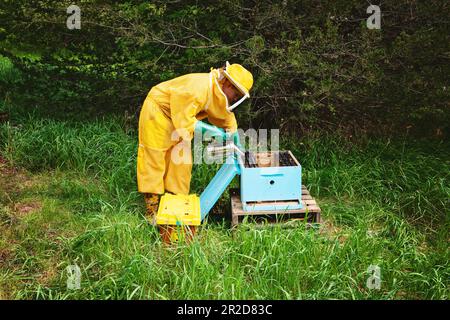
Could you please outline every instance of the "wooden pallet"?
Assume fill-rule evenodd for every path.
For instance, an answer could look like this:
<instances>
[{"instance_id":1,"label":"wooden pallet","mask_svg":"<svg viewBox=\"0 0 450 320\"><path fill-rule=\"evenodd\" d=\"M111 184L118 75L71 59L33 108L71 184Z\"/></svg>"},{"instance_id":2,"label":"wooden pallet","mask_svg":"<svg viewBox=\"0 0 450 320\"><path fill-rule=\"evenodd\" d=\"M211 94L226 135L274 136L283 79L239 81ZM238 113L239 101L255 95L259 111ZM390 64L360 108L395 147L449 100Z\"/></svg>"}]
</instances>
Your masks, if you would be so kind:
<instances>
[{"instance_id":1,"label":"wooden pallet","mask_svg":"<svg viewBox=\"0 0 450 320\"><path fill-rule=\"evenodd\" d=\"M301 200L303 205L301 209L278 210L270 211L257 211L259 210L248 212L244 211L240 197L240 190L235 188L230 190L231 208L231 218L232 226L238 225L241 219L246 216L253 218L257 218L276 222L296 219L297 220L305 220L306 217L308 223L321 223L321 219L320 215L321 211L314 198L313 199L306 187L302 185L302 195ZM261 206L271 204L268 202L258 202L251 204L256 206L261 205ZM278 201L277 204L289 204L295 202L287 201Z\"/></svg>"}]
</instances>

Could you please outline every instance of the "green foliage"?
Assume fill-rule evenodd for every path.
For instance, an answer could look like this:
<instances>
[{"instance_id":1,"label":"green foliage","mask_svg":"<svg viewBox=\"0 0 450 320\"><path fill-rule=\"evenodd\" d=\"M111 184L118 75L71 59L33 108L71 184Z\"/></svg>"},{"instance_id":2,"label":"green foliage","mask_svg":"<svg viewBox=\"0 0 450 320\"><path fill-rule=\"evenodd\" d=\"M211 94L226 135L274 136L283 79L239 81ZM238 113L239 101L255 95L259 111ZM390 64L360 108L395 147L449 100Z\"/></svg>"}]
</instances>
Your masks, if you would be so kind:
<instances>
[{"instance_id":1,"label":"green foliage","mask_svg":"<svg viewBox=\"0 0 450 320\"><path fill-rule=\"evenodd\" d=\"M43 109L50 115L73 117L126 110L137 116L141 104L151 86L179 75L190 72L207 72L209 68L221 66L226 60L243 63L253 72L256 80L250 103L236 113L241 126L279 127L294 132L309 130L313 127L360 127L372 131L405 131L443 135L450 122L448 108L449 40L445 22L448 16L444 2L438 1L417 2L401 1L382 3L382 30L370 30L365 26L367 2L361 1L258 1L244 2L236 0L216 1L151 2L134 0L118 3L114 1L84 1L79 4L82 11L82 30L68 30L65 26L67 1L3 1L0 10L1 27L0 34L1 54L9 58L23 75L23 82L9 82L4 88L29 105Z\"/></svg>"},{"instance_id":2,"label":"green foliage","mask_svg":"<svg viewBox=\"0 0 450 320\"><path fill-rule=\"evenodd\" d=\"M14 85L20 82L21 78L21 75L18 69L14 67L14 66L10 59L7 58L0 55L0 82L2 86L9 85Z\"/></svg>"}]
</instances>

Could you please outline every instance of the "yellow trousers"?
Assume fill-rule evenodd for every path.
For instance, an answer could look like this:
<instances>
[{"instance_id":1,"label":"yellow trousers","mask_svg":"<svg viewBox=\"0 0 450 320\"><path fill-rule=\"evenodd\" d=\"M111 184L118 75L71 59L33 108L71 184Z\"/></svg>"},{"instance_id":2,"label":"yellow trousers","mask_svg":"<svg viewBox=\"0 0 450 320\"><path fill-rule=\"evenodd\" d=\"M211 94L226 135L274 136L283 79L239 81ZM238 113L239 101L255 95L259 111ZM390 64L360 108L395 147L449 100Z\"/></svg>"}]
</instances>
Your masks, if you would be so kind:
<instances>
[{"instance_id":1,"label":"yellow trousers","mask_svg":"<svg viewBox=\"0 0 450 320\"><path fill-rule=\"evenodd\" d=\"M137 174L138 192L145 193L163 194L167 191L176 194L189 194L192 165L192 160L191 141L180 139L176 131L170 118L164 114L157 104L148 97L142 107L139 120L139 143L137 161Z\"/></svg>"}]
</instances>

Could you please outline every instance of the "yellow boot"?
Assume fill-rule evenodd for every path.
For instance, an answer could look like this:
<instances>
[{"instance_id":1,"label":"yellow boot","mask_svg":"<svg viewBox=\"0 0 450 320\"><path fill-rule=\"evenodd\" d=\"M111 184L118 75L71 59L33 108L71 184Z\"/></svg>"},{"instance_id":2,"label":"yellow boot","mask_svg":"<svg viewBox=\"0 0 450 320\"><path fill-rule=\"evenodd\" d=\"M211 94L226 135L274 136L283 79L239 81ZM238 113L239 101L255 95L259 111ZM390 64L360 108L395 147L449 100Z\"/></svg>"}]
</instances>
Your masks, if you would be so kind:
<instances>
[{"instance_id":1,"label":"yellow boot","mask_svg":"<svg viewBox=\"0 0 450 320\"><path fill-rule=\"evenodd\" d=\"M158 209L160 199L160 195L159 194L149 193L144 193L144 198L146 206L146 217L149 223L153 225L156 225L156 216Z\"/></svg>"}]
</instances>

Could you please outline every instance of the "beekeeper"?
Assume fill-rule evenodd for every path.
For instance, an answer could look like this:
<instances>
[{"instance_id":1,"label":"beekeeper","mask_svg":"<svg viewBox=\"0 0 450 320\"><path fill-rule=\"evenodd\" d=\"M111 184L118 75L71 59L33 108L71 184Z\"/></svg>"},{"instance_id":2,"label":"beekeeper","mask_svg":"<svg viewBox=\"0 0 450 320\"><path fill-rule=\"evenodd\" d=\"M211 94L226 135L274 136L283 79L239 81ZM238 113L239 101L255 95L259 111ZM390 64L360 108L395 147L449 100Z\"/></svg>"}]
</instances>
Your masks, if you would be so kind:
<instances>
[{"instance_id":1,"label":"beekeeper","mask_svg":"<svg viewBox=\"0 0 450 320\"><path fill-rule=\"evenodd\" d=\"M246 99L250 97L249 92L253 84L253 75L240 64L231 64L227 62L224 68L213 69L208 73L194 73L181 76L154 86L148 94L141 109L139 121L139 143L137 161L137 177L138 191L144 194L147 211L147 218L152 219L156 214L159 202L160 196L166 192L170 192L174 194L189 194L192 166L191 141L195 131L208 132L211 136L222 135L232 139L238 144L237 124L233 110ZM179 161L174 155L179 156L179 145L183 143L184 161ZM206 118L213 125L209 125L201 121Z\"/></svg>"}]
</instances>

